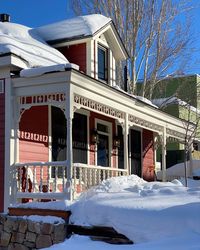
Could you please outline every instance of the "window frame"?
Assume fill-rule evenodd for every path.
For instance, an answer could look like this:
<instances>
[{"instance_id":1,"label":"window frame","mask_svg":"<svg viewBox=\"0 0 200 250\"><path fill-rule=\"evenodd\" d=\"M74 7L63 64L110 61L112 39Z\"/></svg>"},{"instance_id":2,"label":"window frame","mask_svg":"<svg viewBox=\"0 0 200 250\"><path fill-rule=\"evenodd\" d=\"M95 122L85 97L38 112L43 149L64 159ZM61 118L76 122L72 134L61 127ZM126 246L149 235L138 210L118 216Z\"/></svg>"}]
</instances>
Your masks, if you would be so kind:
<instances>
[{"instance_id":1,"label":"window frame","mask_svg":"<svg viewBox=\"0 0 200 250\"><path fill-rule=\"evenodd\" d=\"M108 48L99 43L98 42L97 49L97 53L98 69L98 78L100 81L104 81L104 82L108 83L108 80L109 76L108 78L109 66L109 59L108 54L109 56L109 52ZM104 69L104 71L103 69L105 77L104 78L99 76L99 50L103 51L105 56L104 57L104 66L103 64Z\"/></svg>"}]
</instances>

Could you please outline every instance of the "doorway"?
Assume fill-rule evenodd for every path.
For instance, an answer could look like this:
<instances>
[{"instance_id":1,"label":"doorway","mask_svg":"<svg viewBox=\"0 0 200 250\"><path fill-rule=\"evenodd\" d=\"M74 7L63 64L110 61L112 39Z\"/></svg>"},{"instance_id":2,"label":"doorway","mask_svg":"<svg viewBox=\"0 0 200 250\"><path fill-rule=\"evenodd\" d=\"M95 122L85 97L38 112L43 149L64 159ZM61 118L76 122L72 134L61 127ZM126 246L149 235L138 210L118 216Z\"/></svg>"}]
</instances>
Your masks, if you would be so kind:
<instances>
[{"instance_id":1,"label":"doorway","mask_svg":"<svg viewBox=\"0 0 200 250\"><path fill-rule=\"evenodd\" d=\"M134 174L140 177L141 177L142 173L141 168L142 163L141 165L141 131L136 130L132 129L130 131L130 137L129 135L130 141L129 145L130 147L130 151L129 149L130 154L131 172L131 174Z\"/></svg>"},{"instance_id":2,"label":"doorway","mask_svg":"<svg viewBox=\"0 0 200 250\"><path fill-rule=\"evenodd\" d=\"M98 132L97 152L96 157L96 164L99 166L107 167L111 166L111 148L112 124L109 122L97 119L96 120L96 128Z\"/></svg>"}]
</instances>

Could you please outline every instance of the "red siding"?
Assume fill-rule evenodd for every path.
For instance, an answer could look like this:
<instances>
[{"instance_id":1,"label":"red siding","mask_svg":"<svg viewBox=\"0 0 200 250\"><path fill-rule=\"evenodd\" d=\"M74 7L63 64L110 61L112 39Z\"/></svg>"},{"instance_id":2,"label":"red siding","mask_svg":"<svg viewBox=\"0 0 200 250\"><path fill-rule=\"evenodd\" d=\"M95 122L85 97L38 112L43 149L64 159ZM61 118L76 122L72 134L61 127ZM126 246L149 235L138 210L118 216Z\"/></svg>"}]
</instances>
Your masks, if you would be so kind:
<instances>
[{"instance_id":1,"label":"red siding","mask_svg":"<svg viewBox=\"0 0 200 250\"><path fill-rule=\"evenodd\" d=\"M70 63L74 63L80 66L80 71L84 71L82 72L86 73L86 61L87 63L86 56L86 43L82 43L82 44L73 45L60 48L57 49L68 59Z\"/></svg>"},{"instance_id":2,"label":"red siding","mask_svg":"<svg viewBox=\"0 0 200 250\"><path fill-rule=\"evenodd\" d=\"M148 181L153 181L155 176L154 175L154 156L153 139L153 131L143 130L143 171L142 169L143 174L143 178Z\"/></svg>"},{"instance_id":3,"label":"red siding","mask_svg":"<svg viewBox=\"0 0 200 250\"><path fill-rule=\"evenodd\" d=\"M5 161L4 163L5 157L5 94L0 94L0 212L3 212L4 206L4 169Z\"/></svg>"},{"instance_id":4,"label":"red siding","mask_svg":"<svg viewBox=\"0 0 200 250\"><path fill-rule=\"evenodd\" d=\"M19 135L20 139L19 148L19 161L21 162L44 161L48 161L49 159L48 144L48 107L46 106L41 106L37 107L33 107L30 109L25 111L21 118L19 129L20 130Z\"/></svg>"},{"instance_id":5,"label":"red siding","mask_svg":"<svg viewBox=\"0 0 200 250\"><path fill-rule=\"evenodd\" d=\"M95 127L95 119L98 119L106 121L111 123L112 124L112 128L113 136L115 136L116 132L115 124L115 120L111 118L92 112L90 114L90 120L89 125L90 133ZM89 164L94 165L95 165L95 146L91 141L91 137L90 139L90 155ZM112 156L113 167L116 167L116 150L113 150L112 148Z\"/></svg>"}]
</instances>

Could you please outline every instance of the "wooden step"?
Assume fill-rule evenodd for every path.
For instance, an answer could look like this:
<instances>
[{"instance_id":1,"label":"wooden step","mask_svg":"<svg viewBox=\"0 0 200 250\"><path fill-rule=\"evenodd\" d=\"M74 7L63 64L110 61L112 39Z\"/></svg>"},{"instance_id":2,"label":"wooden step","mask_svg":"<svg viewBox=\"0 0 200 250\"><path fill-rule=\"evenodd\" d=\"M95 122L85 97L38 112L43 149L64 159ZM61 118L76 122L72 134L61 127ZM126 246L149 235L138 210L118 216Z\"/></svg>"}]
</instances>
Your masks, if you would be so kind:
<instances>
[{"instance_id":1,"label":"wooden step","mask_svg":"<svg viewBox=\"0 0 200 250\"><path fill-rule=\"evenodd\" d=\"M75 225L69 224L67 227L67 232L69 237L72 234L76 234L81 235L90 236L92 240L104 241L105 242L112 244L132 244L134 243L130 240L124 235L117 232L114 228L110 227L92 226L94 227Z\"/></svg>"}]
</instances>

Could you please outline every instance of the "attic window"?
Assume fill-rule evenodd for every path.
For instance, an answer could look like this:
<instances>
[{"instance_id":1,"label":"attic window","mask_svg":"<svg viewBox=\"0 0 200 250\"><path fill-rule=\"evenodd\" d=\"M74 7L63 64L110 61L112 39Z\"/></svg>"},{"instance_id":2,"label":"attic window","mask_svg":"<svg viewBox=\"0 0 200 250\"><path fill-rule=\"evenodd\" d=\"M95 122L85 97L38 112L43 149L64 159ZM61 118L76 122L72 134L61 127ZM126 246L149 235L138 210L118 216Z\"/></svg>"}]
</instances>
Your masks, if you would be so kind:
<instances>
[{"instance_id":1,"label":"attic window","mask_svg":"<svg viewBox=\"0 0 200 250\"><path fill-rule=\"evenodd\" d=\"M105 81L109 80L108 79L108 50L104 47L100 45L98 45L98 79Z\"/></svg>"}]
</instances>

